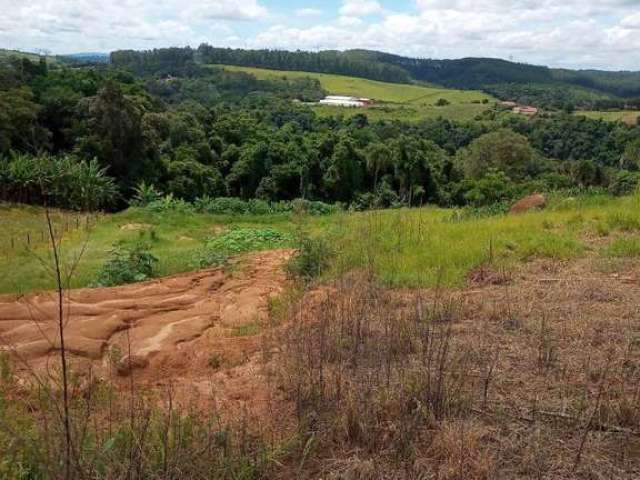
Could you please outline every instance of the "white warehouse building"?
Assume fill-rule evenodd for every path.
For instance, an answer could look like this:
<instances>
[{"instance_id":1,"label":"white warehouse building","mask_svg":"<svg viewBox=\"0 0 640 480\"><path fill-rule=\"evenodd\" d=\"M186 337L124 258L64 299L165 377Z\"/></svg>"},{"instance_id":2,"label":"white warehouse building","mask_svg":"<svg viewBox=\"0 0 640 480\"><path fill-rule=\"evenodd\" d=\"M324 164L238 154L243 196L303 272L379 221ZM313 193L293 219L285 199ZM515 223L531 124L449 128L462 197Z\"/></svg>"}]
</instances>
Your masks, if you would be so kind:
<instances>
[{"instance_id":1,"label":"white warehouse building","mask_svg":"<svg viewBox=\"0 0 640 480\"><path fill-rule=\"evenodd\" d=\"M370 106L372 103L371 99L364 98L345 96L341 96L333 95L327 97L319 102L320 104L325 105L347 107L361 108Z\"/></svg>"}]
</instances>

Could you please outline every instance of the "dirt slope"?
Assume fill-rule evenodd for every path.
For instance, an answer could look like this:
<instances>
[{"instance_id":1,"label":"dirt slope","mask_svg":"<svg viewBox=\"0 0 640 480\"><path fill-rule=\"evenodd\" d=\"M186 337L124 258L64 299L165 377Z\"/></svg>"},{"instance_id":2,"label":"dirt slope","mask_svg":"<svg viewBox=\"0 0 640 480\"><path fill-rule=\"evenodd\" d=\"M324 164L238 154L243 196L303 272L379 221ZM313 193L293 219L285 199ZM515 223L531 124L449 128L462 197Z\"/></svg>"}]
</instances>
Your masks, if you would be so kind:
<instances>
[{"instance_id":1,"label":"dirt slope","mask_svg":"<svg viewBox=\"0 0 640 480\"><path fill-rule=\"evenodd\" d=\"M185 274L145 283L113 288L73 290L67 295L65 301L66 330L65 335L66 345L77 364L90 362L94 368L104 367L108 359L118 352L122 357L130 353L142 362L153 361L160 353L164 364L182 363L195 352L183 347L206 334L209 341L232 336L232 343L242 343L242 331L237 328L254 329L267 317L269 299L281 291L286 281L282 266L291 251L277 250L255 254L235 265L227 272L222 269L212 269L190 274ZM0 346L31 365L39 365L51 358L59 349L56 296L53 291L24 296L0 296ZM205 353L210 356L211 348Z\"/></svg>"}]
</instances>

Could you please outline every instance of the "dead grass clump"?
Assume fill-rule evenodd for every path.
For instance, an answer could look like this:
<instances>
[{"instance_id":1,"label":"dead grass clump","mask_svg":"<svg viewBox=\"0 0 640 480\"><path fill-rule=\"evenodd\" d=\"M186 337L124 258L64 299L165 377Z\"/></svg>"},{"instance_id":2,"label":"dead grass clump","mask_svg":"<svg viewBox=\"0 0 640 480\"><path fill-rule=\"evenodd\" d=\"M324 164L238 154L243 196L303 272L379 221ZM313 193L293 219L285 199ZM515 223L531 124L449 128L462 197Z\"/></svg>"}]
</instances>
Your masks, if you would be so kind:
<instances>
[{"instance_id":1,"label":"dead grass clump","mask_svg":"<svg viewBox=\"0 0 640 480\"><path fill-rule=\"evenodd\" d=\"M490 285L505 285L511 283L512 279L512 274L504 269L498 270L490 265L484 264L470 271L468 277L468 282L471 287L480 287Z\"/></svg>"},{"instance_id":2,"label":"dead grass clump","mask_svg":"<svg viewBox=\"0 0 640 480\"><path fill-rule=\"evenodd\" d=\"M427 458L436 465L436 473L432 477L444 480L485 480L493 477L495 459L490 449L493 434L491 429L473 420L455 420L449 422L445 422L441 429L437 432L427 453ZM424 465L422 470L428 470L432 465Z\"/></svg>"},{"instance_id":3,"label":"dead grass clump","mask_svg":"<svg viewBox=\"0 0 640 480\"><path fill-rule=\"evenodd\" d=\"M318 439L319 458L338 457L355 450L360 452L359 459L366 463L374 457L392 471L402 465L411 469L418 452L432 444L443 419L465 416L469 411L474 380L469 377L471 355L453 345L454 327L460 316L457 303L414 296L410 301L381 288L376 283L365 278L350 278L339 283L317 305L299 307L284 340L283 364L283 380L286 390L291 392L303 430Z\"/></svg>"}]
</instances>

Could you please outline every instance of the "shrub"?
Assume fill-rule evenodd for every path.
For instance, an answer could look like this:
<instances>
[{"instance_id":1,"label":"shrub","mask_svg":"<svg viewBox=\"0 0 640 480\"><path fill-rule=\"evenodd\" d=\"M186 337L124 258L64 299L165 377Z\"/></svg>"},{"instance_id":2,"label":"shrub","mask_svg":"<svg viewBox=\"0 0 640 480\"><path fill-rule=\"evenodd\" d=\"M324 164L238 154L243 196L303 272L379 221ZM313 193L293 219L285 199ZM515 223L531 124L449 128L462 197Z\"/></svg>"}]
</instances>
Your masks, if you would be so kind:
<instances>
[{"instance_id":1,"label":"shrub","mask_svg":"<svg viewBox=\"0 0 640 480\"><path fill-rule=\"evenodd\" d=\"M309 281L321 275L329 266L333 253L327 241L321 238L313 238L306 236L302 236L298 241L298 247L297 252L287 265L287 269L289 273L306 281Z\"/></svg>"},{"instance_id":2,"label":"shrub","mask_svg":"<svg viewBox=\"0 0 640 480\"><path fill-rule=\"evenodd\" d=\"M197 252L194 258L194 266L198 268L203 268L221 265L225 263L231 255L252 251L266 250L291 245L293 240L291 236L274 229L237 228L229 231L219 236L206 240L203 248Z\"/></svg>"},{"instance_id":3,"label":"shrub","mask_svg":"<svg viewBox=\"0 0 640 480\"><path fill-rule=\"evenodd\" d=\"M108 287L138 282L144 281L153 278L158 261L154 255L150 253L147 246L143 244L137 244L131 248L123 248L119 247L113 250L111 257L105 264L99 274L97 282L97 286L104 287Z\"/></svg>"},{"instance_id":4,"label":"shrub","mask_svg":"<svg viewBox=\"0 0 640 480\"><path fill-rule=\"evenodd\" d=\"M207 249L230 254L269 249L286 246L292 243L292 236L270 228L265 229L243 228L237 228L229 231L217 237L207 240L206 245Z\"/></svg>"},{"instance_id":5,"label":"shrub","mask_svg":"<svg viewBox=\"0 0 640 480\"><path fill-rule=\"evenodd\" d=\"M149 203L146 207L152 212L161 213L169 211L175 211L187 213L192 213L194 209L193 205L183 200L174 197L173 194L169 194L155 201Z\"/></svg>"},{"instance_id":6,"label":"shrub","mask_svg":"<svg viewBox=\"0 0 640 480\"><path fill-rule=\"evenodd\" d=\"M143 181L135 187L134 192L134 196L130 203L131 206L141 207L145 207L152 203L156 202L162 199L162 194L155 186L151 184L147 184Z\"/></svg>"},{"instance_id":7,"label":"shrub","mask_svg":"<svg viewBox=\"0 0 640 480\"><path fill-rule=\"evenodd\" d=\"M202 213L229 215L262 215L284 213L305 213L316 216L332 214L340 210L340 205L332 205L321 202L299 199L291 201L269 202L259 199L244 200L233 197L221 197L215 198L205 196L195 199L193 206L196 211Z\"/></svg>"},{"instance_id":8,"label":"shrub","mask_svg":"<svg viewBox=\"0 0 640 480\"><path fill-rule=\"evenodd\" d=\"M620 171L615 177L609 187L609 191L612 195L621 196L630 194L637 190L640 179L640 174L626 171Z\"/></svg>"},{"instance_id":9,"label":"shrub","mask_svg":"<svg viewBox=\"0 0 640 480\"><path fill-rule=\"evenodd\" d=\"M101 167L95 159L86 161L70 155L60 157L46 156L13 155L7 158L0 158L0 199L22 203L41 204L45 201L51 206L78 210L93 211L98 209L113 207L118 198L118 191L114 179L108 176L106 169Z\"/></svg>"}]
</instances>

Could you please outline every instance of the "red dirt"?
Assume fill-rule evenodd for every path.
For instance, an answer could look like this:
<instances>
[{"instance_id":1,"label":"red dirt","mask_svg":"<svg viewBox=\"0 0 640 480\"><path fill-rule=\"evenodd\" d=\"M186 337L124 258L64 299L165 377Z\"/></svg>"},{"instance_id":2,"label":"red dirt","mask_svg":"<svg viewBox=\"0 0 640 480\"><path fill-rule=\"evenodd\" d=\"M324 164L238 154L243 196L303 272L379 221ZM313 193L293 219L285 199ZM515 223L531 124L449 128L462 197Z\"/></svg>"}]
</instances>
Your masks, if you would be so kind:
<instances>
[{"instance_id":1,"label":"red dirt","mask_svg":"<svg viewBox=\"0 0 640 480\"><path fill-rule=\"evenodd\" d=\"M510 214L517 214L529 211L534 209L538 209L546 207L547 202L545 196L540 194L534 194L521 199L512 206L510 210Z\"/></svg>"},{"instance_id":2,"label":"red dirt","mask_svg":"<svg viewBox=\"0 0 640 480\"><path fill-rule=\"evenodd\" d=\"M194 394L211 395L215 376L216 391L223 391L231 398L248 398L252 383L258 381L257 364L252 360L261 350L260 327L269 317L269 300L282 292L286 285L286 278L282 266L292 253L288 250L277 250L254 254L235 264L229 271L217 268L117 288L83 289L70 291L65 299L66 332L65 339L75 374L84 375L91 369L92 378L114 377L117 373L130 374L126 359L130 353L136 383L150 388L168 384L187 387L191 398ZM55 292L43 292L24 296L0 296L0 348L10 352L25 370L47 371L56 364L59 344L56 316L57 304Z\"/></svg>"}]
</instances>

